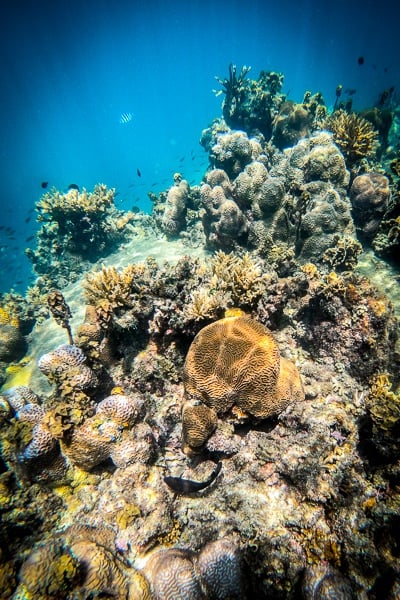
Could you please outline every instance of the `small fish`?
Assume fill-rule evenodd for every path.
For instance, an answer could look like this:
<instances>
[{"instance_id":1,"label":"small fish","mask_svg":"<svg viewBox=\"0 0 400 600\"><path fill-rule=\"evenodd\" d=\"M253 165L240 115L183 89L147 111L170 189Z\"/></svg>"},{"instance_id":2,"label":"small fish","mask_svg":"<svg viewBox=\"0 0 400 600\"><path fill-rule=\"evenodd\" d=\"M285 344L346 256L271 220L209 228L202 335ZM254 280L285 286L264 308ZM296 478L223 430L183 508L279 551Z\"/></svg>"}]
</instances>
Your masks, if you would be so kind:
<instances>
[{"instance_id":1,"label":"small fish","mask_svg":"<svg viewBox=\"0 0 400 600\"><path fill-rule=\"evenodd\" d=\"M357 91L356 89L350 88L346 88L345 92L344 92L345 94L350 96L354 95Z\"/></svg>"},{"instance_id":2,"label":"small fish","mask_svg":"<svg viewBox=\"0 0 400 600\"><path fill-rule=\"evenodd\" d=\"M126 124L131 122L133 118L133 117L132 113L128 112L126 112L121 114L119 121L120 124Z\"/></svg>"},{"instance_id":3,"label":"small fish","mask_svg":"<svg viewBox=\"0 0 400 600\"><path fill-rule=\"evenodd\" d=\"M365 61L363 56L359 56L357 60L359 66L363 65Z\"/></svg>"},{"instance_id":4,"label":"small fish","mask_svg":"<svg viewBox=\"0 0 400 600\"><path fill-rule=\"evenodd\" d=\"M29 216L25 219L25 223L29 223L31 219L31 216Z\"/></svg>"},{"instance_id":5,"label":"small fish","mask_svg":"<svg viewBox=\"0 0 400 600\"><path fill-rule=\"evenodd\" d=\"M68 190L75 190L79 191L80 189L78 185L74 183L71 183L70 185L69 183Z\"/></svg>"},{"instance_id":6,"label":"small fish","mask_svg":"<svg viewBox=\"0 0 400 600\"><path fill-rule=\"evenodd\" d=\"M384 107L390 100L392 96L395 89L394 86L390 86L392 87L386 89L381 93L377 102L377 106L380 108Z\"/></svg>"},{"instance_id":7,"label":"small fish","mask_svg":"<svg viewBox=\"0 0 400 600\"><path fill-rule=\"evenodd\" d=\"M182 156L179 160L179 162L183 162L185 160L185 156Z\"/></svg>"},{"instance_id":8,"label":"small fish","mask_svg":"<svg viewBox=\"0 0 400 600\"><path fill-rule=\"evenodd\" d=\"M335 93L336 97L333 109L335 111L337 107L338 101L340 97L342 92L343 86L344 85L341 84L337 85Z\"/></svg>"},{"instance_id":9,"label":"small fish","mask_svg":"<svg viewBox=\"0 0 400 600\"><path fill-rule=\"evenodd\" d=\"M220 472L222 468L222 463L223 462L219 461L208 479L202 482L185 479L181 477L166 476L164 479L165 483L177 494L188 494L199 491L205 488L211 484L216 478Z\"/></svg>"},{"instance_id":10,"label":"small fish","mask_svg":"<svg viewBox=\"0 0 400 600\"><path fill-rule=\"evenodd\" d=\"M44 181L42 182L41 183L41 187L42 189L46 189L48 186L49 181L48 183L48 181Z\"/></svg>"},{"instance_id":11,"label":"small fish","mask_svg":"<svg viewBox=\"0 0 400 600\"><path fill-rule=\"evenodd\" d=\"M141 172L138 167L136 170L138 177L141 177Z\"/></svg>"},{"instance_id":12,"label":"small fish","mask_svg":"<svg viewBox=\"0 0 400 600\"><path fill-rule=\"evenodd\" d=\"M29 236L28 236L25 241L28 242L34 239L35 236L33 235Z\"/></svg>"}]
</instances>

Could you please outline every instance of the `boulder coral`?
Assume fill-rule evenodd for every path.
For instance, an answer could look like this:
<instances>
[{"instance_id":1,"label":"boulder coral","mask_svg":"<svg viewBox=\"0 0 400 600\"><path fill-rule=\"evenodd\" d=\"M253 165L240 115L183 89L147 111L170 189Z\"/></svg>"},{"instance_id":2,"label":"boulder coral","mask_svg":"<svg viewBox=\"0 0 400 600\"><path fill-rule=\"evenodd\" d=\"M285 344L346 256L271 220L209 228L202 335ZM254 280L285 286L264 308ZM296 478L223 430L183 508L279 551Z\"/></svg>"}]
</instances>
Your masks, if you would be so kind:
<instances>
[{"instance_id":1,"label":"boulder coral","mask_svg":"<svg viewBox=\"0 0 400 600\"><path fill-rule=\"evenodd\" d=\"M223 188L218 185L212 188L207 183L201 186L200 193L201 201L205 209L205 213L203 217L203 225L207 240L208 245L213 247L228 248L233 247L239 243L244 243L247 236L248 226L248 222L243 212L232 197L227 197Z\"/></svg>"},{"instance_id":2,"label":"boulder coral","mask_svg":"<svg viewBox=\"0 0 400 600\"><path fill-rule=\"evenodd\" d=\"M244 168L248 164L253 160L256 160L262 152L262 148L260 144L254 140L249 139L245 132L241 131L233 131L217 135L217 143L212 147L210 155L211 160L216 168L222 169L227 173L229 177L233 177L240 173Z\"/></svg>"},{"instance_id":3,"label":"boulder coral","mask_svg":"<svg viewBox=\"0 0 400 600\"><path fill-rule=\"evenodd\" d=\"M369 172L355 177L350 190L350 198L352 205L352 211L356 229L362 240L367 242L371 242L377 232L382 219L388 208L390 197L389 181L387 177L379 173Z\"/></svg>"},{"instance_id":4,"label":"boulder coral","mask_svg":"<svg viewBox=\"0 0 400 600\"><path fill-rule=\"evenodd\" d=\"M192 423L197 410L201 419L200 408L196 409L196 404L205 405L214 410L220 417L229 414L234 417L238 414L254 420L265 419L282 411L292 402L304 400L304 393L300 376L295 365L280 355L278 346L269 330L260 323L245 316L234 316L224 318L205 327L197 334L190 347L185 361L183 378L187 400L194 405L189 413L184 410L182 427L184 444L190 446ZM189 414L191 418L186 420L185 414ZM204 433L203 443L208 439Z\"/></svg>"}]
</instances>

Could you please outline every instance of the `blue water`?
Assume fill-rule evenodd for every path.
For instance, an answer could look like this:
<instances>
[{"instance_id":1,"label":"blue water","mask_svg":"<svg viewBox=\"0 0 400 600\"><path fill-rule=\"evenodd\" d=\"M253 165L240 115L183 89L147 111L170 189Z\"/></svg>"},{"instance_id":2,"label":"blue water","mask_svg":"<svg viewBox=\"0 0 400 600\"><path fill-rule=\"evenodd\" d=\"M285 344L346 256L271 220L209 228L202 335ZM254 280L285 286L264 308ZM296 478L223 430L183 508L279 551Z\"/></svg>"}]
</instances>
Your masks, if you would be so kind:
<instances>
[{"instance_id":1,"label":"blue water","mask_svg":"<svg viewBox=\"0 0 400 600\"><path fill-rule=\"evenodd\" d=\"M147 191L159 191L169 186L174 172L180 170L189 181L199 182L206 165L206 158L198 142L202 129L221 113L222 97L216 98L211 89L219 87L213 76L226 77L229 63L252 66L251 76L256 78L262 69L284 72L285 90L291 99L300 101L305 90L322 91L327 103L333 105L337 84L357 89L353 105L357 110L374 104L382 90L393 85L399 90L400 56L399 9L390 9L371 1L287 1L273 2L189 0L177 2L82 0L44 2L37 1L8 2L1 10L2 34L0 38L0 170L0 225L11 227L15 232L0 230L0 292L12 288L23 293L30 275L30 264L23 254L24 248L35 243L26 241L37 229L33 207L42 194L41 181L62 190L72 183L91 189L98 181L118 189L117 206L126 210L135 205L146 211L152 210ZM129 123L119 123L121 112L134 115ZM366 60L361 67L357 60L360 55Z\"/></svg>"}]
</instances>

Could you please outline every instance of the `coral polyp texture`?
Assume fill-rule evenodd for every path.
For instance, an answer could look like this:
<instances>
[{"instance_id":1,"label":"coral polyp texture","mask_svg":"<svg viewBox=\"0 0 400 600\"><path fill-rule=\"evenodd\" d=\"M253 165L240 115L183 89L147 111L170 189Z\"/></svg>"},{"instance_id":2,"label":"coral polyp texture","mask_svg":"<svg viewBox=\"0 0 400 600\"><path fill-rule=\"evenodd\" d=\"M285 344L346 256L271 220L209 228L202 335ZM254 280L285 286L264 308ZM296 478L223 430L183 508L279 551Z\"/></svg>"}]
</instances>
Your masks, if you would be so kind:
<instances>
[{"instance_id":1,"label":"coral polyp texture","mask_svg":"<svg viewBox=\"0 0 400 600\"><path fill-rule=\"evenodd\" d=\"M0 432L0 600L24 600L117 598L123 600L251 600L321 600L325 598L395 599L399 597L400 431L398 249L400 244L399 113L394 95L390 103L355 114L340 85L332 111L320 92L306 91L301 99L287 99L282 73L266 70L253 78L250 68L231 65L226 78L220 78L221 113L200 135L209 162L197 180L187 165L197 166L197 153L181 161L165 190L149 193L153 214L122 212L115 207L116 192L102 184L92 190L48 191L36 205L40 227L37 247L27 252L39 277L24 298L13 291L0 296Z\"/></svg>"}]
</instances>

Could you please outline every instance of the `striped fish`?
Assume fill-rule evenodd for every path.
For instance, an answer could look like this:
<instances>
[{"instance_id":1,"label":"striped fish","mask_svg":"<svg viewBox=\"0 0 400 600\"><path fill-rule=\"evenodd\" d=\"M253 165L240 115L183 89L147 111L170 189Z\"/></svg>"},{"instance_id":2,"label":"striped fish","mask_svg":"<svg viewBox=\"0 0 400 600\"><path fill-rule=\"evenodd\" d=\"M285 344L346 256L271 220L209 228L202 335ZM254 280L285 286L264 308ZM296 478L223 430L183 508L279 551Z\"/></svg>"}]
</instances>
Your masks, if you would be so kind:
<instances>
[{"instance_id":1,"label":"striped fish","mask_svg":"<svg viewBox=\"0 0 400 600\"><path fill-rule=\"evenodd\" d=\"M126 124L132 121L133 116L132 113L128 112L121 114L119 121L120 124Z\"/></svg>"}]
</instances>

